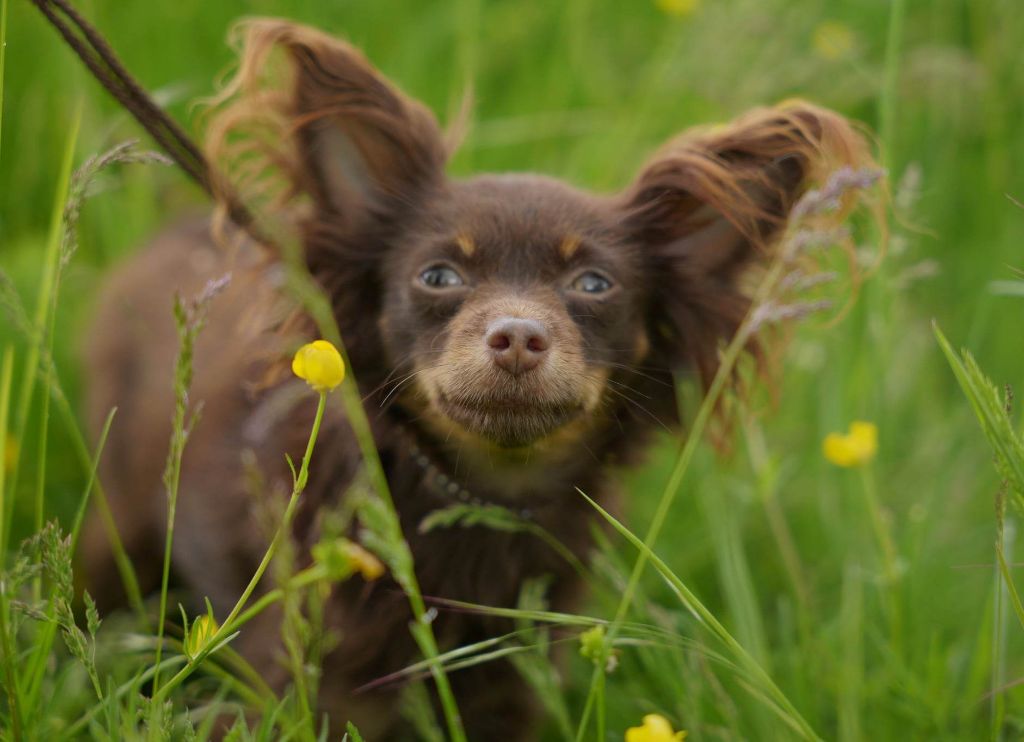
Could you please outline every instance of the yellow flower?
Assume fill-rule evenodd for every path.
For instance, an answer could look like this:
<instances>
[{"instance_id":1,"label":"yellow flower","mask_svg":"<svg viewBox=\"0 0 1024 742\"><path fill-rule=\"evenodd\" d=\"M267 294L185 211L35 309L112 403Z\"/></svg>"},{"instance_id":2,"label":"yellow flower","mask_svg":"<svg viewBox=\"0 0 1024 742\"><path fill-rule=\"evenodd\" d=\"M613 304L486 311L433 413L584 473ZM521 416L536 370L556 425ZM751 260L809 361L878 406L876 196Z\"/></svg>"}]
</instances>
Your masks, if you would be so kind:
<instances>
[{"instance_id":1,"label":"yellow flower","mask_svg":"<svg viewBox=\"0 0 1024 742\"><path fill-rule=\"evenodd\" d=\"M193 661L206 646L217 631L219 627L211 612L207 614L197 617L190 628L184 644L185 654Z\"/></svg>"},{"instance_id":2,"label":"yellow flower","mask_svg":"<svg viewBox=\"0 0 1024 742\"><path fill-rule=\"evenodd\" d=\"M670 723L664 716L656 714L650 714L643 717L643 726L626 729L625 742L679 742L687 737L687 731L674 732Z\"/></svg>"},{"instance_id":3,"label":"yellow flower","mask_svg":"<svg viewBox=\"0 0 1024 742\"><path fill-rule=\"evenodd\" d=\"M334 581L340 581L348 578L353 572L358 571L366 581L375 580L384 574L385 568L378 558L361 546L345 538L338 538L327 541L322 541L313 547L312 552L315 561L325 568L328 578Z\"/></svg>"},{"instance_id":4,"label":"yellow flower","mask_svg":"<svg viewBox=\"0 0 1024 742\"><path fill-rule=\"evenodd\" d=\"M679 17L684 17L693 14L699 8L700 0L655 0L655 3L659 10L668 15Z\"/></svg>"},{"instance_id":5,"label":"yellow flower","mask_svg":"<svg viewBox=\"0 0 1024 742\"><path fill-rule=\"evenodd\" d=\"M832 463L841 467L855 467L864 465L874 457L878 448L878 430L876 425L869 422L855 421L850 425L848 434L831 433L823 440L823 455Z\"/></svg>"},{"instance_id":6,"label":"yellow flower","mask_svg":"<svg viewBox=\"0 0 1024 742\"><path fill-rule=\"evenodd\" d=\"M345 366L340 354L336 348L329 342L325 340L317 340L300 348L296 353L292 362L292 369L296 376L306 381L316 392L325 393L331 391L341 383L345 375Z\"/></svg>"},{"instance_id":7,"label":"yellow flower","mask_svg":"<svg viewBox=\"0 0 1024 742\"><path fill-rule=\"evenodd\" d=\"M846 57L853 49L855 45L855 36L852 30L844 24L834 21L826 21L819 24L814 30L812 36L812 46L816 54L825 60L834 61Z\"/></svg>"},{"instance_id":8,"label":"yellow flower","mask_svg":"<svg viewBox=\"0 0 1024 742\"><path fill-rule=\"evenodd\" d=\"M349 559L365 580L370 581L374 580L382 576L385 570L384 566L376 556L356 543L348 542L346 548L348 553Z\"/></svg>"}]
</instances>

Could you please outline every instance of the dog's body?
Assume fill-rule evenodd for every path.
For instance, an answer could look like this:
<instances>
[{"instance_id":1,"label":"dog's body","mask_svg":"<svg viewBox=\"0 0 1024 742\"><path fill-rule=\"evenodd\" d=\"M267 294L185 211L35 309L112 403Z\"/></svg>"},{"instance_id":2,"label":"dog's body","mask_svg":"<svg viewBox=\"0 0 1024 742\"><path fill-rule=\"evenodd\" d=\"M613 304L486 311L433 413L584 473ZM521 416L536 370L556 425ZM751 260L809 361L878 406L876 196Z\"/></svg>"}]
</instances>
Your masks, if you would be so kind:
<instances>
[{"instance_id":1,"label":"dog's body","mask_svg":"<svg viewBox=\"0 0 1024 742\"><path fill-rule=\"evenodd\" d=\"M242 466L242 451L253 451L267 483L263 490L284 499L289 474L283 454L301 459L315 408L315 396L297 379L258 393L246 392L246 384L261 381L265 344L280 345L268 308L276 304L264 266L232 265L232 282L213 302L197 347L192 398L204 406L186 451L177 512L173 562L176 580L199 600L208 595L218 616L225 616L250 579L268 543L268 528ZM161 479L169 436L176 335L169 311L174 292L194 296L228 269L223 250L213 246L207 222L191 222L163 235L145 254L113 277L99 314L89 361L94 371L91 418L99 423L112 406L119 406L118 425L111 429L105 473L119 527L145 590L157 587L167 507ZM415 447L406 423L367 408L424 595L512 607L526 578L549 575L556 579L549 597L556 609L568 609L577 586L567 562L534 536L479 527L418 533L418 526L431 511L462 500L446 486L456 480L478 500L506 502L558 536L575 552L584 553L590 507L571 491L575 483L597 496L605 486L603 474L590 458L552 461L527 469L533 480L524 497L513 499L486 486L486 472L471 486L465 461L459 465L460 479L442 480L439 465L452 472L438 451L425 468L421 458L430 449ZM395 724L394 689L352 694L353 689L410 665L418 655L408 631L410 616L407 599L392 581L365 582L355 578L337 587L326 609L325 624L343 640L323 663L321 703L337 723L355 719L367 739L387 739ZM329 405L312 461L310 481L296 518L295 538L303 555L319 536L318 510L336 507L360 468L361 456L339 405ZM516 739L512 729L527 728L533 703L508 666L491 662L476 671L456 673L451 677L473 739ZM289 681L279 637L280 614L272 609L245 628L235 645L278 690ZM91 588L106 609L118 605L123 593L102 527L95 521L85 534ZM441 611L434 626L442 646L454 647L506 632L505 622L461 612ZM517 475L514 467L494 475L503 482Z\"/></svg>"},{"instance_id":2,"label":"dog's body","mask_svg":"<svg viewBox=\"0 0 1024 742\"><path fill-rule=\"evenodd\" d=\"M595 197L541 176L511 175L452 181L444 176L445 147L432 115L385 82L352 47L310 30L274 20L252 23L240 88L265 108L273 100L288 154L290 186L313 201L301 227L307 265L329 295L366 403L377 445L424 595L498 606L513 606L526 579L549 575L551 608L572 611L579 578L565 559L531 533L506 533L482 526L419 532L422 519L437 508L467 500L505 505L536 522L582 558L587 552L590 509L575 488L608 502L610 466L634 461L655 421L675 422L674 374L694 368L706 382L716 372L718 344L732 335L750 303L737 284L739 276L778 235L800 191L829 164L855 162L862 154L860 140L840 117L805 104L756 112L727 128L682 138L652 162L625 194ZM196 353L193 399L204 401L204 412L185 453L174 542L174 572L180 585L224 614L240 594L268 544L250 491L283 492L291 481L283 454L301 457L316 402L299 381L256 384L295 345L280 333L275 270L248 245L232 262L211 240L207 223L194 223L169 233L114 279L105 296L91 347L91 418L99 422L114 405L121 409L106 451L104 475L119 526L145 587L154 587L161 558L167 508L161 478L170 428L175 335L169 308L174 291L189 296L231 267L233 282L214 302ZM342 638L323 663L319 700L335 724L351 718L374 741L398 736L393 689L353 694L355 688L416 661L405 597L388 579L368 584L355 577L335 589L325 609L325 623ZM509 664L491 663L451 676L470 739L528 739L535 704ZM339 407L329 407L293 533L300 561L319 535L318 513L338 503L360 470L359 449ZM280 662L279 614L270 610L242 631L236 646L277 687L288 681ZM434 628L443 647L465 645L509 630L501 620L441 610ZM121 592L102 531L93 523L84 544L92 586L110 606ZM275 46L287 51L295 77L283 96L258 98L252 73ZM261 486L243 463L247 450L260 465Z\"/></svg>"}]
</instances>

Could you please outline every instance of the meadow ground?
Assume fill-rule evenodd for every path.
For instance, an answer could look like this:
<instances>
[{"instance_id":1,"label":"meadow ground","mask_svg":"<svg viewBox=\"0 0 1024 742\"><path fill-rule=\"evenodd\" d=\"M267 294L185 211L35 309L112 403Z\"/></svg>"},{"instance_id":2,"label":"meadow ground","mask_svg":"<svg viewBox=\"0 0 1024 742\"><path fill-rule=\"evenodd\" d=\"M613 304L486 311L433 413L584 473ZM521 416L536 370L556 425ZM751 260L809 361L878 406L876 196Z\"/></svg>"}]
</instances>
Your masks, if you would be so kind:
<instances>
[{"instance_id":1,"label":"meadow ground","mask_svg":"<svg viewBox=\"0 0 1024 742\"><path fill-rule=\"evenodd\" d=\"M239 14L283 15L352 39L387 74L450 120L469 81L476 93L472 127L451 168L457 174L488 170L539 170L600 191L622 187L657 144L690 125L727 119L750 107L799 96L836 109L874 130L893 189L891 241L880 268L864 280L851 311L813 316L788 330L776 397L755 392L728 454L699 447L654 550L727 630L729 640L689 612L666 581L648 568L619 647L618 667L606 677L575 651L580 626L554 634L572 645L544 739L597 739L618 739L646 713L659 712L696 739L780 739L805 734L844 740L1018 739L1024 736L1024 627L996 563L997 495L1003 475L932 331L933 318L954 346L967 347L998 384L1020 384L1022 351L1024 212L1008 196L1024 200L1024 19L1016 0L725 0L458 2L265 0L243 3L82 1L80 7L108 36L134 74L181 120L197 126L195 100L209 94L232 58L224 37ZM100 630L97 685L54 635L60 600L49 601L43 621L25 617L21 601L57 593L47 582L11 593L17 545L36 530L40 515L69 527L87 479L59 404L27 399L24 372L33 348L5 313L0 320L0 358L13 353L13 379L0 390L9 389L8 443L0 485L12 530L5 543L0 722L11 739L16 707L21 728L49 740L107 697L97 721L78 730L101 738L132 725L133 694L115 692L153 658L127 617L107 617ZM0 268L33 316L66 185L60 173L140 131L87 74L27 1L6 0L0 155ZM80 217L80 248L63 274L52 328L53 357L72 410L80 409L80 347L98 285L111 267L174 217L206 208L200 193L175 169L137 164L104 171ZM625 523L645 534L680 447L667 434L643 468L627 475ZM594 560L597 579L584 615L609 619L637 551L611 535ZM878 425L879 453L866 468L840 469L822 457L822 439L857 419ZM1020 558L1014 536L1021 510L1009 507L1001 544L1012 575ZM863 223L857 235L861 263L873 263L879 234ZM184 734L181 715L197 693L195 684L173 699L174 735ZM533 649L523 664L544 684L552 667ZM753 662L770 677L781 694L770 698ZM851 283L840 279L830 293L842 303ZM301 705L286 702L281 719L301 714Z\"/></svg>"}]
</instances>

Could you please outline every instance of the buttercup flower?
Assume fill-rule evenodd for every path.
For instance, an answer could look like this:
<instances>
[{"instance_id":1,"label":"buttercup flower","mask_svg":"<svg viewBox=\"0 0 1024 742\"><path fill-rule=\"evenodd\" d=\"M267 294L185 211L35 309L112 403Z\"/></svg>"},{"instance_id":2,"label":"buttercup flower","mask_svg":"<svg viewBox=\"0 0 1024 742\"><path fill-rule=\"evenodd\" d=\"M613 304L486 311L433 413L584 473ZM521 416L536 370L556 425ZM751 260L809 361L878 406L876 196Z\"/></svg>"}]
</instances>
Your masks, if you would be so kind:
<instances>
[{"instance_id":1,"label":"buttercup flower","mask_svg":"<svg viewBox=\"0 0 1024 742\"><path fill-rule=\"evenodd\" d=\"M329 578L334 581L340 581L349 577L353 572L358 571L366 581L373 581L384 574L385 568L378 558L361 546L345 538L339 538L326 541L322 541L313 547L312 552L315 561L324 567Z\"/></svg>"},{"instance_id":2,"label":"buttercup flower","mask_svg":"<svg viewBox=\"0 0 1024 742\"><path fill-rule=\"evenodd\" d=\"M827 460L840 467L856 467L864 465L875 456L878 446L878 430L875 424L862 421L855 421L850 425L848 434L831 433L823 440L823 453Z\"/></svg>"},{"instance_id":3,"label":"buttercup flower","mask_svg":"<svg viewBox=\"0 0 1024 742\"><path fill-rule=\"evenodd\" d=\"M219 627L212 614L208 614L197 617L190 628L184 644L185 653L190 659L195 659L215 634Z\"/></svg>"},{"instance_id":4,"label":"buttercup flower","mask_svg":"<svg viewBox=\"0 0 1024 742\"><path fill-rule=\"evenodd\" d=\"M302 346L296 353L292 362L292 369L296 376L306 381L316 392L325 393L331 391L341 383L345 375L345 366L340 354L336 348L329 342L325 340L317 340L309 344Z\"/></svg>"},{"instance_id":5,"label":"buttercup flower","mask_svg":"<svg viewBox=\"0 0 1024 742\"><path fill-rule=\"evenodd\" d=\"M831 61L837 60L847 56L853 50L855 43L855 37L850 28L844 24L833 21L827 21L818 25L814 30L812 37L812 45L815 52L819 57Z\"/></svg>"},{"instance_id":6,"label":"buttercup flower","mask_svg":"<svg viewBox=\"0 0 1024 742\"><path fill-rule=\"evenodd\" d=\"M656 6L665 14L679 17L683 17L694 13L698 8L700 4L700 0L655 0Z\"/></svg>"},{"instance_id":7,"label":"buttercup flower","mask_svg":"<svg viewBox=\"0 0 1024 742\"><path fill-rule=\"evenodd\" d=\"M665 717L657 714L650 714L643 717L642 726L627 729L625 735L625 742L679 742L687 737L687 731L674 732L670 723Z\"/></svg>"}]
</instances>

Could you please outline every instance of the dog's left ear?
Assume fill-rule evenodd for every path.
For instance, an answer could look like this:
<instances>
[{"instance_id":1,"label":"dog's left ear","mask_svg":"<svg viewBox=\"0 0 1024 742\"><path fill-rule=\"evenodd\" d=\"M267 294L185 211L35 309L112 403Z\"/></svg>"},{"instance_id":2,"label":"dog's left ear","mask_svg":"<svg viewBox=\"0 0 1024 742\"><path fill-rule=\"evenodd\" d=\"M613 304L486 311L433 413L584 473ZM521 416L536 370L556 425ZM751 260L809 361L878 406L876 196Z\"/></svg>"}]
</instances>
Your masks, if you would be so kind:
<instances>
[{"instance_id":1,"label":"dog's left ear","mask_svg":"<svg viewBox=\"0 0 1024 742\"><path fill-rule=\"evenodd\" d=\"M724 127L687 132L670 143L647 165L618 203L629 238L639 243L647 259L652 296L648 332L652 350L647 364L667 370L694 367L707 386L717 370L720 344L731 339L749 308L749 298L742 290L741 274L769 253L786 225L792 208L809 184L842 165L862 166L871 162L863 137L840 115L799 101L775 108L754 110Z\"/></svg>"}]
</instances>

